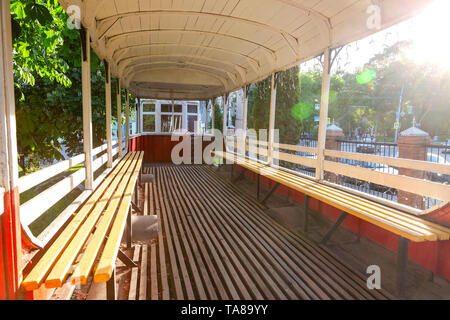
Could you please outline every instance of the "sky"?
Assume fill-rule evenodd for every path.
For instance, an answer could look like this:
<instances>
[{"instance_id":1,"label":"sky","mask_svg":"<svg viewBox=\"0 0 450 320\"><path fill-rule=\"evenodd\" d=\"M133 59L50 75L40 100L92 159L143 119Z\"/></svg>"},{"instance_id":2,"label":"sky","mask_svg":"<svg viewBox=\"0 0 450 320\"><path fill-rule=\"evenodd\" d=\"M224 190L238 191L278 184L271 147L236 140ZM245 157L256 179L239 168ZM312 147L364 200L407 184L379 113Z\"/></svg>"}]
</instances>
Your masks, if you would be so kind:
<instances>
[{"instance_id":1,"label":"sky","mask_svg":"<svg viewBox=\"0 0 450 320\"><path fill-rule=\"evenodd\" d=\"M350 72L360 69L376 54L399 41L408 40L414 40L415 46L407 52L407 56L419 63L433 63L446 68L450 69L450 43L449 39L450 27L450 0L436 0L421 13L417 16L387 29L381 31L361 40L346 45L339 55L338 60L333 67L334 72L338 69ZM301 65L301 71L311 70L318 62L313 60L305 63Z\"/></svg>"}]
</instances>

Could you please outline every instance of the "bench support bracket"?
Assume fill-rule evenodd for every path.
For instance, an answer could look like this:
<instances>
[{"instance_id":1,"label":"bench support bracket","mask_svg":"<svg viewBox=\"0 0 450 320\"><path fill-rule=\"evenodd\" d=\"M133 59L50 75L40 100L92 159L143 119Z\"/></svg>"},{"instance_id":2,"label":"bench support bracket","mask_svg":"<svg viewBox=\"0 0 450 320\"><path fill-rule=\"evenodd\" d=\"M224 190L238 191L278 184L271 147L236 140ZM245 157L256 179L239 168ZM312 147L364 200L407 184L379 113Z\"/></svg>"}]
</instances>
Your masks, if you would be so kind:
<instances>
[{"instance_id":1,"label":"bench support bracket","mask_svg":"<svg viewBox=\"0 0 450 320\"><path fill-rule=\"evenodd\" d=\"M304 221L303 230L305 234L307 233L308 229L309 204L309 196L305 194L304 197Z\"/></svg>"},{"instance_id":2,"label":"bench support bracket","mask_svg":"<svg viewBox=\"0 0 450 320\"><path fill-rule=\"evenodd\" d=\"M116 285L116 270L114 267L111 278L107 281L106 286L106 290L107 300L116 300L116 292L117 294Z\"/></svg>"},{"instance_id":3,"label":"bench support bracket","mask_svg":"<svg viewBox=\"0 0 450 320\"><path fill-rule=\"evenodd\" d=\"M404 297L405 295L406 270L408 261L408 252L409 240L403 237L399 237L398 241L398 245L397 268L397 290L399 297Z\"/></svg>"},{"instance_id":4,"label":"bench support bracket","mask_svg":"<svg viewBox=\"0 0 450 320\"><path fill-rule=\"evenodd\" d=\"M281 184L277 182L275 186L271 189L264 199L260 202L261 204L265 205L265 204L267 201L277 189L280 185Z\"/></svg>"},{"instance_id":5,"label":"bench support bracket","mask_svg":"<svg viewBox=\"0 0 450 320\"><path fill-rule=\"evenodd\" d=\"M243 178L245 174L245 169L242 168L242 170L238 176L239 177L236 177L233 181L232 179L232 183L235 183L243 179Z\"/></svg>"},{"instance_id":6,"label":"bench support bracket","mask_svg":"<svg viewBox=\"0 0 450 320\"><path fill-rule=\"evenodd\" d=\"M143 215L143 212L134 201L131 201L131 205L133 210L134 210L139 214Z\"/></svg>"},{"instance_id":7,"label":"bench support bracket","mask_svg":"<svg viewBox=\"0 0 450 320\"><path fill-rule=\"evenodd\" d=\"M136 267L138 267L138 265L132 260L121 250L119 250L118 253L118 259L122 261L126 266L131 268Z\"/></svg>"},{"instance_id":8,"label":"bench support bracket","mask_svg":"<svg viewBox=\"0 0 450 320\"><path fill-rule=\"evenodd\" d=\"M344 221L348 214L347 212L343 212L340 217L339 217L335 223L325 235L321 241L320 240L320 244L326 245L326 244L331 237L332 235L342 223Z\"/></svg>"},{"instance_id":9,"label":"bench support bracket","mask_svg":"<svg viewBox=\"0 0 450 320\"><path fill-rule=\"evenodd\" d=\"M260 196L260 174L257 174L257 200L259 200Z\"/></svg>"}]
</instances>

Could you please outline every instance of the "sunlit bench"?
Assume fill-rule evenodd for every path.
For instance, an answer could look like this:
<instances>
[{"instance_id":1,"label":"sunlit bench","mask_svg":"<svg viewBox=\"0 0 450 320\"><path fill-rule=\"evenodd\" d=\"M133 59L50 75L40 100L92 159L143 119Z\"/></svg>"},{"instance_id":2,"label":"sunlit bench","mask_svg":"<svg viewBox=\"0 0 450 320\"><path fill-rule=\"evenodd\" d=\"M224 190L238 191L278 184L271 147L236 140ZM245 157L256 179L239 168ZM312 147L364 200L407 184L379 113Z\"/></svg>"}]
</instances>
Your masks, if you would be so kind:
<instances>
[{"instance_id":1,"label":"sunlit bench","mask_svg":"<svg viewBox=\"0 0 450 320\"><path fill-rule=\"evenodd\" d=\"M259 189L259 176L265 177L277 183L261 202L264 203L280 184L305 194L305 226L307 226L308 214L310 210L308 206L309 196L342 210L342 214L322 239L321 243L325 245L334 232L349 214L378 226L399 236L398 253L398 270L397 283L399 294L403 296L407 260L408 256L408 241L417 242L450 240L450 229L378 203L326 185L313 180L257 162L229 152L215 152L215 156L222 159L226 163L238 165L257 174L258 178L258 191Z\"/></svg>"},{"instance_id":2,"label":"sunlit bench","mask_svg":"<svg viewBox=\"0 0 450 320\"><path fill-rule=\"evenodd\" d=\"M90 197L77 211L72 219L53 242L46 247L42 256L24 279L22 285L25 291L37 290L42 284L47 288L55 288L62 287L71 274L70 280L73 285L87 283L88 279L92 274L95 282L107 282L107 299L116 299L115 265L117 257L129 267L137 265L120 250L121 240L127 228L127 245L131 247L131 213L132 197L140 177L144 152L132 152L127 154L97 188Z\"/></svg>"}]
</instances>

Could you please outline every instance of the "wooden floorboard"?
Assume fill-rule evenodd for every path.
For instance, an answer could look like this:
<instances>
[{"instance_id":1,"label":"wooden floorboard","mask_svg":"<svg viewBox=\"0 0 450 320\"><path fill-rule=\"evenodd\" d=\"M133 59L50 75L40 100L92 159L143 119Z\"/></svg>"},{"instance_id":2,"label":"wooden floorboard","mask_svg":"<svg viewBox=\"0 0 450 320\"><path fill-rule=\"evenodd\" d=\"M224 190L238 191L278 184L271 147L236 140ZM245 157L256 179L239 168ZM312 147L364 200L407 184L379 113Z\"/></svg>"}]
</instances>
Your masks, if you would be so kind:
<instances>
[{"instance_id":1,"label":"wooden floorboard","mask_svg":"<svg viewBox=\"0 0 450 320\"><path fill-rule=\"evenodd\" d=\"M293 233L276 222L265 212L265 208L254 199L241 191L228 181L216 174L212 166L188 166L157 165L143 169L155 175L155 184L145 186L144 214L157 214L160 232L156 241L142 249L139 274L139 282L135 284L137 291L129 296L144 299L291 299L385 299L383 292L367 290L365 277L340 262L324 248L303 237Z\"/></svg>"}]
</instances>

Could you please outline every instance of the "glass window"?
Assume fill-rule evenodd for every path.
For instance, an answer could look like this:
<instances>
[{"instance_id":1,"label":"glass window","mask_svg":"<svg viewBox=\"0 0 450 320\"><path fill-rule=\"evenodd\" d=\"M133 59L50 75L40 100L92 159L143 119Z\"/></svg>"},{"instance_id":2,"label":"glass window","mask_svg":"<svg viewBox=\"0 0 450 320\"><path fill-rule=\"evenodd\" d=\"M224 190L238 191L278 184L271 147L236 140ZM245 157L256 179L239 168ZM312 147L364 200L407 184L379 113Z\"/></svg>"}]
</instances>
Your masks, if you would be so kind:
<instances>
[{"instance_id":1,"label":"glass window","mask_svg":"<svg viewBox=\"0 0 450 320\"><path fill-rule=\"evenodd\" d=\"M195 115L189 115L188 118L188 131L191 132L195 132L195 123L198 119L197 115L193 116Z\"/></svg>"},{"instance_id":2,"label":"glass window","mask_svg":"<svg viewBox=\"0 0 450 320\"><path fill-rule=\"evenodd\" d=\"M167 113L171 113L172 111L172 105L170 104L161 104L161 112ZM181 113L182 111L182 105L176 104L174 106L174 112L177 113Z\"/></svg>"},{"instance_id":3,"label":"glass window","mask_svg":"<svg viewBox=\"0 0 450 320\"><path fill-rule=\"evenodd\" d=\"M155 112L156 110L155 104L143 104L143 112Z\"/></svg>"},{"instance_id":4,"label":"glass window","mask_svg":"<svg viewBox=\"0 0 450 320\"><path fill-rule=\"evenodd\" d=\"M155 132L155 115L144 114L143 117L143 131L146 132Z\"/></svg>"},{"instance_id":5,"label":"glass window","mask_svg":"<svg viewBox=\"0 0 450 320\"><path fill-rule=\"evenodd\" d=\"M174 115L173 118L173 124L172 121L172 115L161 115L161 132L171 132L175 130L183 128L182 127L182 115Z\"/></svg>"},{"instance_id":6,"label":"glass window","mask_svg":"<svg viewBox=\"0 0 450 320\"><path fill-rule=\"evenodd\" d=\"M193 113L197 114L198 110L198 106L196 105L188 105L188 113Z\"/></svg>"}]
</instances>

